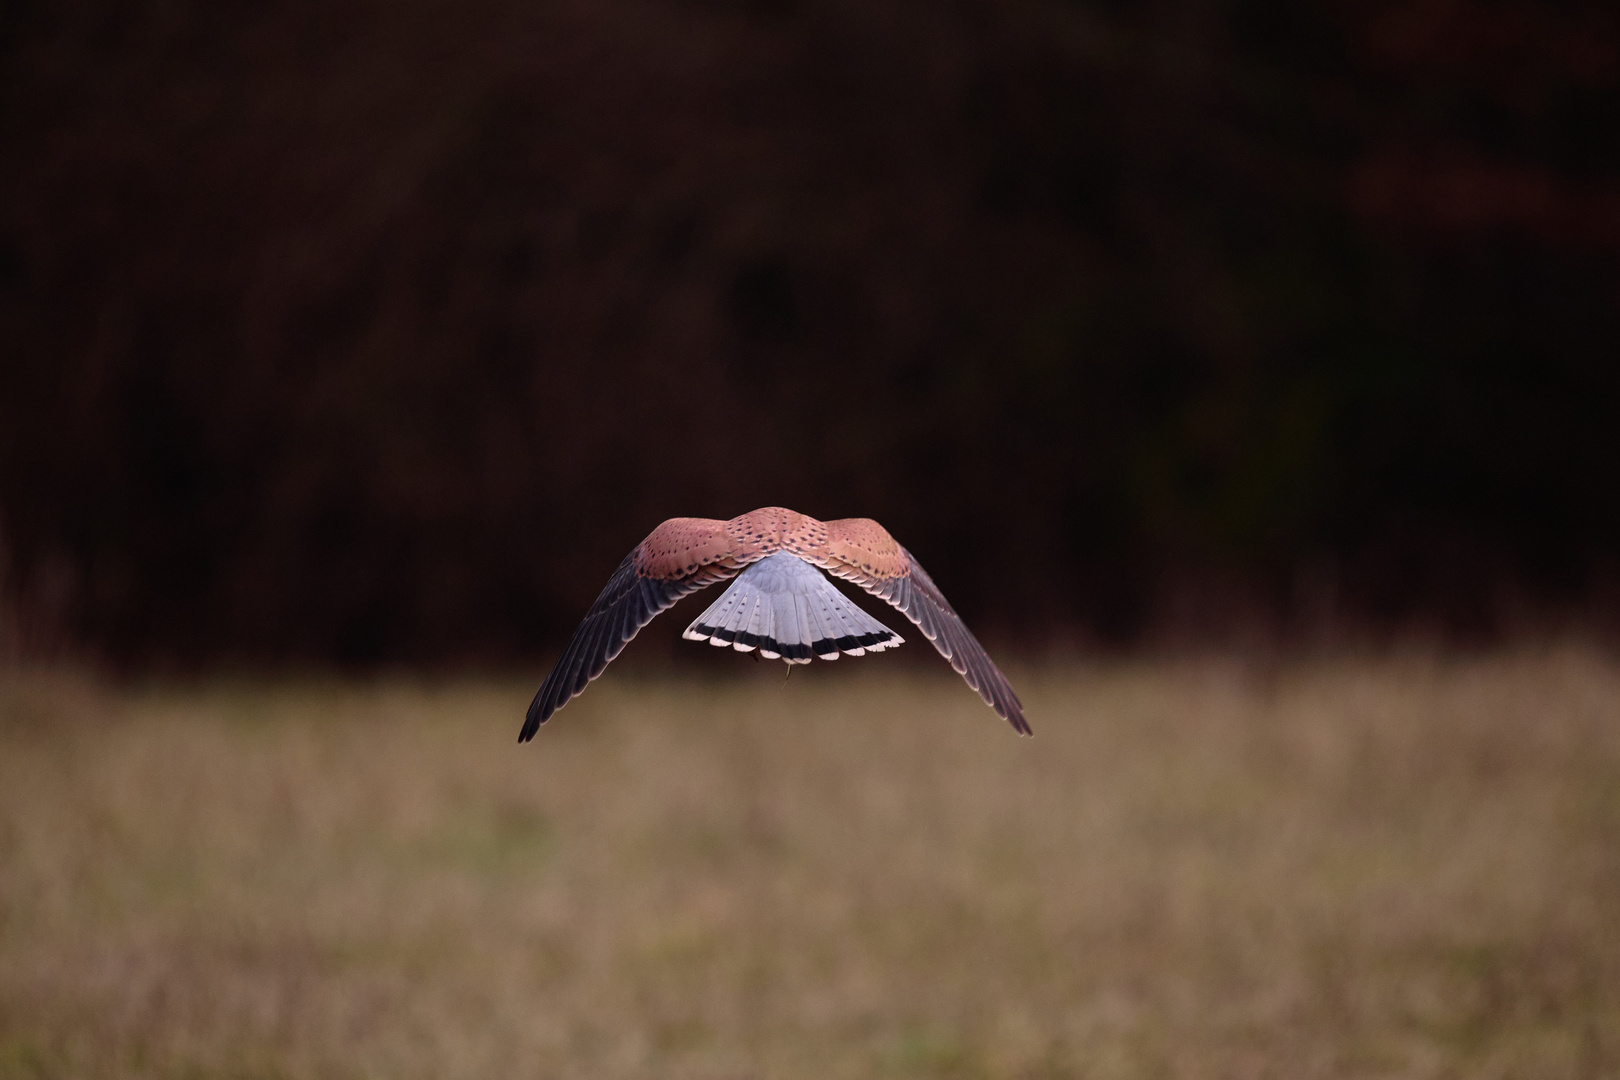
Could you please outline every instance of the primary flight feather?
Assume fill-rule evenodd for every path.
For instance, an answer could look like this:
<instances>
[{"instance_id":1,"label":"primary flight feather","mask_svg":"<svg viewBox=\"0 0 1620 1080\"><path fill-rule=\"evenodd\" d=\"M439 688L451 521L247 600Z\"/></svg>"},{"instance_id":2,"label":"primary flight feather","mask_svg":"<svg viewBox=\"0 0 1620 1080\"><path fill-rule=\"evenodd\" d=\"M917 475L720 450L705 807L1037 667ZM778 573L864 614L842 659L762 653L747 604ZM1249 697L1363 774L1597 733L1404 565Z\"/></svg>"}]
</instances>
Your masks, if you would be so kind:
<instances>
[{"instance_id":1,"label":"primary flight feather","mask_svg":"<svg viewBox=\"0 0 1620 1080\"><path fill-rule=\"evenodd\" d=\"M527 742L553 713L586 688L652 618L690 592L736 577L730 588L685 630L683 637L797 663L875 652L900 644L903 639L845 598L820 572L850 581L902 612L990 707L1022 734L1031 734L1016 693L916 560L879 523L862 517L825 522L780 507L767 507L730 519L671 518L659 526L621 562L534 698L519 737Z\"/></svg>"}]
</instances>

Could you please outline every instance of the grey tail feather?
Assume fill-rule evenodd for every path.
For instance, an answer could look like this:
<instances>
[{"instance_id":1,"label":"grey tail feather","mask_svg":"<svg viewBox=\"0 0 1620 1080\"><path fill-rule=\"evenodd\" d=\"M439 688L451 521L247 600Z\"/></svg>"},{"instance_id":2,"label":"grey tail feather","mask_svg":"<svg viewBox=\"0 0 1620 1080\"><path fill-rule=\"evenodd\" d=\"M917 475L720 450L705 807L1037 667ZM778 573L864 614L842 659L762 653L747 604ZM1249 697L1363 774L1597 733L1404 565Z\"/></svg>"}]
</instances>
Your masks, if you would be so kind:
<instances>
[{"instance_id":1,"label":"grey tail feather","mask_svg":"<svg viewBox=\"0 0 1620 1080\"><path fill-rule=\"evenodd\" d=\"M682 637L747 652L757 648L761 656L793 663L808 663L812 658L835 659L841 654L858 656L900 645L904 639L851 602L817 570L804 564L814 577L795 572L787 581L779 574L741 575L715 603L695 620L684 632Z\"/></svg>"}]
</instances>

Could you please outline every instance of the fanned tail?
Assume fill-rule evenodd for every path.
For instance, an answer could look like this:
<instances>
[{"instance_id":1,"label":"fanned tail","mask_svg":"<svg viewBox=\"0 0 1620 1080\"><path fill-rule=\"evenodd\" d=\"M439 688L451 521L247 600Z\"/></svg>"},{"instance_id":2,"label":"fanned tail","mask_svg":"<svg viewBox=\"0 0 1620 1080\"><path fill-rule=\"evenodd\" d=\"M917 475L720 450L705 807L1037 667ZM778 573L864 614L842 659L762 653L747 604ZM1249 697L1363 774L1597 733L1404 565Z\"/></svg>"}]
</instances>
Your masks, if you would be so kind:
<instances>
[{"instance_id":1,"label":"fanned tail","mask_svg":"<svg viewBox=\"0 0 1620 1080\"><path fill-rule=\"evenodd\" d=\"M750 566L717 601L687 628L682 636L689 640L708 640L712 645L746 651L757 648L763 657L807 664L814 657L830 660L842 655L859 656L901 644L904 639L852 603L817 569L792 554L779 553Z\"/></svg>"}]
</instances>

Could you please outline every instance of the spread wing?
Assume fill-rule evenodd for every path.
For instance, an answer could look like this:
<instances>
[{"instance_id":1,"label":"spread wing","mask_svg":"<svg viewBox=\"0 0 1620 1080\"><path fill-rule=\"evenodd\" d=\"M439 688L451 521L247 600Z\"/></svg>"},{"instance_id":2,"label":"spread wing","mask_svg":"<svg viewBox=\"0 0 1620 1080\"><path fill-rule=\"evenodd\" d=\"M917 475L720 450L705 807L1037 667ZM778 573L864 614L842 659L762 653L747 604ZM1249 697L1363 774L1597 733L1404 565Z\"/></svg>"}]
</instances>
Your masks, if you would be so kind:
<instances>
[{"instance_id":1,"label":"spread wing","mask_svg":"<svg viewBox=\"0 0 1620 1080\"><path fill-rule=\"evenodd\" d=\"M868 519L845 519L826 523L827 535L824 549L826 561L817 560L830 573L850 581L899 610L933 643L936 649L995 712L1022 734L1032 734L1016 692L919 563L877 523Z\"/></svg>"},{"instance_id":2,"label":"spread wing","mask_svg":"<svg viewBox=\"0 0 1620 1080\"><path fill-rule=\"evenodd\" d=\"M736 575L742 568L762 557L755 552L739 553L722 520L677 518L664 522L620 563L533 699L520 734L520 742L529 741L554 712L583 691L649 621L689 593Z\"/></svg>"},{"instance_id":3,"label":"spread wing","mask_svg":"<svg viewBox=\"0 0 1620 1080\"><path fill-rule=\"evenodd\" d=\"M610 579L530 705L519 741L528 741L551 715L584 689L652 618L690 592L732 577L751 564L779 550L788 551L888 602L912 621L985 702L1022 734L1032 734L1017 695L920 564L879 525L869 519L846 519L824 523L779 507L766 507L727 521L678 517L664 522L627 556Z\"/></svg>"}]
</instances>

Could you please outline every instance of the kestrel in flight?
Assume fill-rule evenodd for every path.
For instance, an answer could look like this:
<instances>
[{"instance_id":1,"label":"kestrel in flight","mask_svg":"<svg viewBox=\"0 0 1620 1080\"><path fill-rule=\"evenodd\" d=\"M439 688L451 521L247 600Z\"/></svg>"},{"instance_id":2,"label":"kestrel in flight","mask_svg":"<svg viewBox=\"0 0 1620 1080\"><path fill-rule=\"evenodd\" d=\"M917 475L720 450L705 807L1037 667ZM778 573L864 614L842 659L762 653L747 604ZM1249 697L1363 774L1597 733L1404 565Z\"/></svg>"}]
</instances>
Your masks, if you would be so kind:
<instances>
[{"instance_id":1,"label":"kestrel in flight","mask_svg":"<svg viewBox=\"0 0 1620 1080\"><path fill-rule=\"evenodd\" d=\"M519 741L528 741L551 715L584 689L652 618L692 591L735 577L727 591L683 632L683 637L793 663L878 652L904 640L847 599L820 571L852 582L902 612L990 707L1022 734L1032 734L1015 691L913 556L874 520L857 518L824 522L780 507L766 507L732 519L671 518L660 525L625 558L589 611L528 709Z\"/></svg>"}]
</instances>

